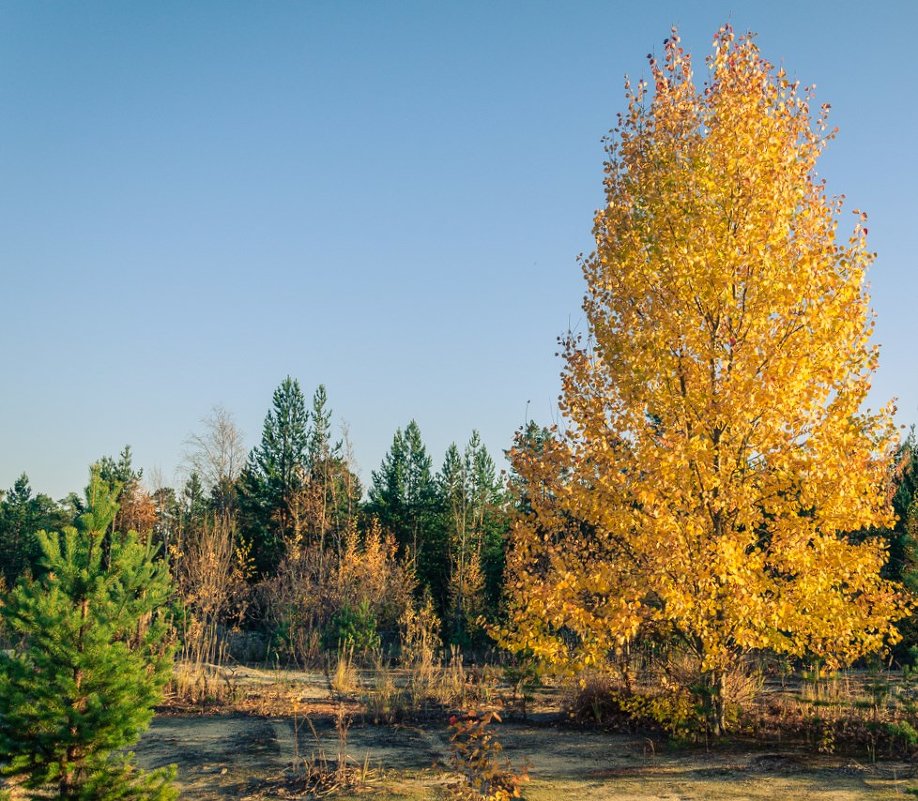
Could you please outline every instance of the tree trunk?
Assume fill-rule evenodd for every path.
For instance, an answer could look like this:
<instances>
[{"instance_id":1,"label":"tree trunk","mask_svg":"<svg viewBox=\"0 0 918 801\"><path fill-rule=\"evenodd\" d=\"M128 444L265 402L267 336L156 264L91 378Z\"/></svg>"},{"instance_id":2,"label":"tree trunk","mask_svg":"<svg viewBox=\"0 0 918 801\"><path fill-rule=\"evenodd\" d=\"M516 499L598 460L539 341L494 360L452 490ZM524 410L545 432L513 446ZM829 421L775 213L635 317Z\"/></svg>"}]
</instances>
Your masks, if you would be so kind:
<instances>
[{"instance_id":1,"label":"tree trunk","mask_svg":"<svg viewBox=\"0 0 918 801\"><path fill-rule=\"evenodd\" d=\"M720 736L726 732L726 718L725 714L726 708L726 671L720 670L717 674L717 682L713 698L716 727L715 728L715 735Z\"/></svg>"},{"instance_id":2,"label":"tree trunk","mask_svg":"<svg viewBox=\"0 0 918 801\"><path fill-rule=\"evenodd\" d=\"M59 793L61 799L70 799L72 791L72 780L70 766L68 765L63 765L59 785Z\"/></svg>"},{"instance_id":3,"label":"tree trunk","mask_svg":"<svg viewBox=\"0 0 918 801\"><path fill-rule=\"evenodd\" d=\"M702 679L703 707L706 728L712 736L718 737L724 734L727 728L725 711L726 677L726 671L722 667L704 672Z\"/></svg>"}]
</instances>

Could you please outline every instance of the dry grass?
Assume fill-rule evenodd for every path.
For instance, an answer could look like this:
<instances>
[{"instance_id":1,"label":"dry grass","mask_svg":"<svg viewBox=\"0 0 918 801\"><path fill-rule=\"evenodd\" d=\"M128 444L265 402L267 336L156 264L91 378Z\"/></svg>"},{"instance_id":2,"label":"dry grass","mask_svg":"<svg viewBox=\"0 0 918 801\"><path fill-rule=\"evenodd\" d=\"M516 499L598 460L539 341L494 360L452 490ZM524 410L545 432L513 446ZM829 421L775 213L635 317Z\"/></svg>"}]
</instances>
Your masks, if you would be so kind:
<instances>
[{"instance_id":1,"label":"dry grass","mask_svg":"<svg viewBox=\"0 0 918 801\"><path fill-rule=\"evenodd\" d=\"M871 763L883 758L914 758L918 753L918 686L912 673L885 671L855 672L844 671L827 674L803 674L802 680L781 690L775 689L760 695L741 724L742 731L759 739L802 741L810 749L823 753L837 752L855 754Z\"/></svg>"},{"instance_id":2,"label":"dry grass","mask_svg":"<svg viewBox=\"0 0 918 801\"><path fill-rule=\"evenodd\" d=\"M329 688L333 698L341 698L352 696L359 687L359 677L354 662L354 645L341 645L332 660L331 664L326 663L326 674Z\"/></svg>"},{"instance_id":3,"label":"dry grass","mask_svg":"<svg viewBox=\"0 0 918 801\"><path fill-rule=\"evenodd\" d=\"M175 665L172 679L163 702L163 706L177 711L186 709L200 711L207 709L234 708L242 698L242 691L233 669L217 665L198 662L178 661Z\"/></svg>"},{"instance_id":4,"label":"dry grass","mask_svg":"<svg viewBox=\"0 0 918 801\"><path fill-rule=\"evenodd\" d=\"M335 717L335 751L330 755L324 746L320 736L309 715L299 715L294 708L294 750L289 766L280 776L259 783L258 790L243 797L250 800L272 798L323 798L337 796L347 793L360 793L381 777L380 771L371 768L368 752L361 762L348 755L348 735L352 718L342 703L338 708ZM312 750L307 754L300 754L300 732L307 728L312 738Z\"/></svg>"}]
</instances>

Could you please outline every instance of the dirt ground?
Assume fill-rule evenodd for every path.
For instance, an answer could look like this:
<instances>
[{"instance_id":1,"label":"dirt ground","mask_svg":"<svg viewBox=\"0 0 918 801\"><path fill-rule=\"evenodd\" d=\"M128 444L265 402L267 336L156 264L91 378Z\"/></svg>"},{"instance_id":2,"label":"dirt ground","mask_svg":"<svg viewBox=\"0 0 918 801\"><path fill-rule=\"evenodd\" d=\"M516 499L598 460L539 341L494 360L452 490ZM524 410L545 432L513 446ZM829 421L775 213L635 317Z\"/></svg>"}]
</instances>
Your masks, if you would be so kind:
<instances>
[{"instance_id":1,"label":"dirt ground","mask_svg":"<svg viewBox=\"0 0 918 801\"><path fill-rule=\"evenodd\" d=\"M846 757L820 756L787 750L702 749L655 744L640 737L564 729L547 720L539 722L507 722L495 727L507 755L517 766L528 763L531 780L524 787L524 797L533 801L584 799L627 801L707 801L711 799L816 799L820 801L854 801L858 799L904 799L910 787L918 787L912 767L903 763L863 764ZM176 762L184 800L291 798L278 780L304 773L304 762L324 751L332 759L340 747L332 716L311 715L312 729L302 717L244 715L159 715L135 750L140 764L149 768ZM367 787L338 797L370 799L448 799L450 782L448 732L445 721L422 726L379 726L353 722L347 733L346 752L354 763L368 766Z\"/></svg>"}]
</instances>

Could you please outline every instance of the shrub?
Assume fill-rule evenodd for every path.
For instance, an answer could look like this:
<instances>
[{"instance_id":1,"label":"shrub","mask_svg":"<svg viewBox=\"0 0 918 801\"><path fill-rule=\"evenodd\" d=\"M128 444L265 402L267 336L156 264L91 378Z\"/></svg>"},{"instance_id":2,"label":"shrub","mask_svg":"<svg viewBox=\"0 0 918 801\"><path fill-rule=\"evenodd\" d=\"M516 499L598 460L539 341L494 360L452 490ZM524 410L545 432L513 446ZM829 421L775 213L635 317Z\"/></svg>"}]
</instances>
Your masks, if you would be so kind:
<instances>
[{"instance_id":1,"label":"shrub","mask_svg":"<svg viewBox=\"0 0 918 801\"><path fill-rule=\"evenodd\" d=\"M452 766L462 777L463 783L454 788L454 796L469 801L508 801L512 798L521 798L521 785L528 780L527 770L515 770L510 761L502 757L502 746L490 728L492 722L502 722L497 713L489 712L482 715L470 715L464 718L450 717L452 758Z\"/></svg>"},{"instance_id":2,"label":"shrub","mask_svg":"<svg viewBox=\"0 0 918 801\"><path fill-rule=\"evenodd\" d=\"M326 632L326 647L345 647L361 653L369 652L379 647L380 639L377 629L377 621L368 601L362 601L355 606L345 605L335 613Z\"/></svg>"}]
</instances>

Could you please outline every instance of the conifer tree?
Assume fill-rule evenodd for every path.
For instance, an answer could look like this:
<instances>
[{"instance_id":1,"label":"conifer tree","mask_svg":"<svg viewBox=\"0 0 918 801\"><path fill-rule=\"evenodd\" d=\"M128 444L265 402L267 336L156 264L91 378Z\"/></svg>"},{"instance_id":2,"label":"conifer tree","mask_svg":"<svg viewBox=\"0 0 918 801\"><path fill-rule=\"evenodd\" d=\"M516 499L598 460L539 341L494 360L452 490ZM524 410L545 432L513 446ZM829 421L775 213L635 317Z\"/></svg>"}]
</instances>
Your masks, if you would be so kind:
<instances>
[{"instance_id":1,"label":"conifer tree","mask_svg":"<svg viewBox=\"0 0 918 801\"><path fill-rule=\"evenodd\" d=\"M323 464L333 456L337 456L340 449L340 443L333 444L331 440L331 424L332 410L327 408L327 393L324 385L320 384L313 396L311 419L308 436L307 452L307 462L311 472L321 471Z\"/></svg>"},{"instance_id":2,"label":"conifer tree","mask_svg":"<svg viewBox=\"0 0 918 801\"><path fill-rule=\"evenodd\" d=\"M261 443L252 450L240 480L240 518L242 533L248 542L258 573L268 575L274 573L283 554L285 540L291 535L292 527L289 504L295 493L302 487L308 471L308 415L303 394L298 381L288 376L274 392L272 408L265 417Z\"/></svg>"},{"instance_id":3,"label":"conifer tree","mask_svg":"<svg viewBox=\"0 0 918 801\"><path fill-rule=\"evenodd\" d=\"M76 525L58 533L38 532L44 569L39 579L23 578L9 593L0 610L5 627L19 643L11 652L0 651L0 751L8 761L3 772L24 777L25 786L44 798L50 785L56 787L58 797L67 801L166 800L177 796L171 784L174 769L144 773L135 768L123 751L148 725L171 669L171 649L165 644L166 624L161 611L170 593L169 575L163 562L154 560L151 547L140 543L133 531L116 537L106 534L118 508L114 491L95 468L87 492L87 504Z\"/></svg>"},{"instance_id":4,"label":"conifer tree","mask_svg":"<svg viewBox=\"0 0 918 801\"><path fill-rule=\"evenodd\" d=\"M362 491L359 479L351 469L350 455L345 446L345 440L331 441L332 410L328 406L328 397L324 385L319 385L314 393L309 419L307 452L307 480L306 495L313 512L310 524L312 537L323 542L325 533L331 533L339 548L343 546L347 531L357 523L357 514Z\"/></svg>"},{"instance_id":5,"label":"conifer tree","mask_svg":"<svg viewBox=\"0 0 918 801\"><path fill-rule=\"evenodd\" d=\"M449 585L446 617L450 635L455 642L465 642L475 633L479 616L489 607L495 608L503 565L503 548L507 527L507 520L503 507L503 492L492 460L477 431L473 431L462 455L454 442L448 449L438 479L449 573Z\"/></svg>"},{"instance_id":6,"label":"conifer tree","mask_svg":"<svg viewBox=\"0 0 918 801\"><path fill-rule=\"evenodd\" d=\"M426 450L417 421L411 420L404 430L398 429L378 471L372 471L367 512L377 517L382 527L393 533L403 553L410 553L416 561L418 577L422 585L430 588L435 597L442 598L445 591L444 546L436 518L438 500L436 483L432 474L432 461Z\"/></svg>"},{"instance_id":7,"label":"conifer tree","mask_svg":"<svg viewBox=\"0 0 918 801\"><path fill-rule=\"evenodd\" d=\"M36 534L40 529L60 527L70 522L68 511L57 504L45 494L34 495L27 476L24 472L16 481L9 491L0 497L0 574L9 588L22 573L36 568L40 553Z\"/></svg>"}]
</instances>

